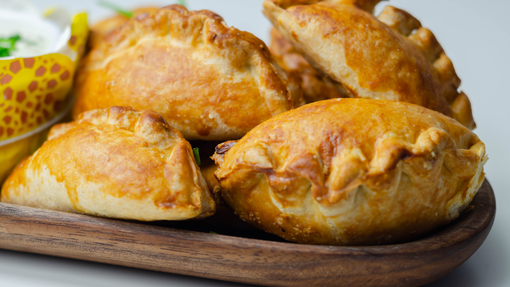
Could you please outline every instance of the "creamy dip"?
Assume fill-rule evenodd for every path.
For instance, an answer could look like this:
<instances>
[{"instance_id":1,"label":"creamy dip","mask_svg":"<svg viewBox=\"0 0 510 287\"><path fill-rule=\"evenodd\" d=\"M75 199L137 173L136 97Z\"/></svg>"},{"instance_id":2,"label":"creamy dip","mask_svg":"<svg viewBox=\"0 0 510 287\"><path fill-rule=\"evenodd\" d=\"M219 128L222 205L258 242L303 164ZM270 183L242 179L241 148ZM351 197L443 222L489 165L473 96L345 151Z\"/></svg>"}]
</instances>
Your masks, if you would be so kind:
<instances>
[{"instance_id":1,"label":"creamy dip","mask_svg":"<svg viewBox=\"0 0 510 287\"><path fill-rule=\"evenodd\" d=\"M15 45L16 50L11 52L11 56L5 58L20 57L25 57L36 56L54 52L56 44L61 33L60 28L51 22L37 16L9 11L0 11L0 37L7 38L16 35L20 35L21 39Z\"/></svg>"}]
</instances>

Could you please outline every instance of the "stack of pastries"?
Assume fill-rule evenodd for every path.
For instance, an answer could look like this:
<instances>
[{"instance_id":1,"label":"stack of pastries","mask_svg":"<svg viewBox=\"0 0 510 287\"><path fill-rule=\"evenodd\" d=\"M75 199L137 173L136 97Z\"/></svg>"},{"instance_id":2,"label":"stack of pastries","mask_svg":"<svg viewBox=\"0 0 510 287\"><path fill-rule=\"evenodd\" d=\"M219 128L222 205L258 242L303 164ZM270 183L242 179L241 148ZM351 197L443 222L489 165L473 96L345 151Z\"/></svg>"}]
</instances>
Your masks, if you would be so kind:
<instances>
[{"instance_id":1,"label":"stack of pastries","mask_svg":"<svg viewBox=\"0 0 510 287\"><path fill-rule=\"evenodd\" d=\"M75 78L76 102L73 112L74 122L53 127L47 141L36 153L19 164L2 188L1 201L43 208L108 217L146 221L198 219L213 215L218 207L227 206L241 219L258 228L293 242L332 245L360 245L389 244L412 240L455 219L468 206L484 180L483 167L487 159L484 143L470 130L475 128L469 97L459 91L460 81L450 60L433 34L407 12L388 5L377 18L372 12L380 0L265 0L264 13L273 24L270 48L253 35L228 26L219 15L209 11L189 11L182 6L174 5L159 9L150 7L136 10L134 18L112 17L93 26L89 53L82 62ZM214 165L197 165L191 143L215 150L204 155L213 157Z\"/></svg>"}]
</instances>

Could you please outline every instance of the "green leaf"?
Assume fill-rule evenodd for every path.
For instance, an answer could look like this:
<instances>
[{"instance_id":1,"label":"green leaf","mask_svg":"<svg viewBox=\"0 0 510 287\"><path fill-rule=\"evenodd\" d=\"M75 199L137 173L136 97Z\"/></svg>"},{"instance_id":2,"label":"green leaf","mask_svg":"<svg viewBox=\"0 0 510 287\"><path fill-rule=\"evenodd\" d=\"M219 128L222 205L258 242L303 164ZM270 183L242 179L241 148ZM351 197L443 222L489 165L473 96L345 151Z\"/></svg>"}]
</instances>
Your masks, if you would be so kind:
<instances>
[{"instance_id":1,"label":"green leaf","mask_svg":"<svg viewBox=\"0 0 510 287\"><path fill-rule=\"evenodd\" d=\"M193 153L195 160L197 164L198 165L202 164L201 163L199 152L199 148L193 148Z\"/></svg>"},{"instance_id":2,"label":"green leaf","mask_svg":"<svg viewBox=\"0 0 510 287\"><path fill-rule=\"evenodd\" d=\"M178 4L183 6L186 7L187 7L187 4L185 0L177 0L177 2Z\"/></svg>"},{"instance_id":3,"label":"green leaf","mask_svg":"<svg viewBox=\"0 0 510 287\"><path fill-rule=\"evenodd\" d=\"M219 234L213 231L210 231L210 234Z\"/></svg>"},{"instance_id":4,"label":"green leaf","mask_svg":"<svg viewBox=\"0 0 510 287\"><path fill-rule=\"evenodd\" d=\"M15 43L21 39L21 36L19 35L16 35L9 37L8 40L15 44Z\"/></svg>"},{"instance_id":5,"label":"green leaf","mask_svg":"<svg viewBox=\"0 0 510 287\"><path fill-rule=\"evenodd\" d=\"M10 49L11 45L6 39L2 38L0 38L0 46L1 48Z\"/></svg>"},{"instance_id":6,"label":"green leaf","mask_svg":"<svg viewBox=\"0 0 510 287\"><path fill-rule=\"evenodd\" d=\"M6 57L11 56L11 52L16 50L16 43L21 40L21 36L19 35L15 35L8 38L0 38L0 57Z\"/></svg>"},{"instance_id":7,"label":"green leaf","mask_svg":"<svg viewBox=\"0 0 510 287\"><path fill-rule=\"evenodd\" d=\"M8 57L10 56L10 52L9 49L2 47L0 47L0 57Z\"/></svg>"},{"instance_id":8,"label":"green leaf","mask_svg":"<svg viewBox=\"0 0 510 287\"><path fill-rule=\"evenodd\" d=\"M124 9L112 3L105 1L102 0L98 2L98 5L102 6L109 9L116 11L119 14L123 16L128 18L132 18L134 16L134 12L127 10Z\"/></svg>"}]
</instances>

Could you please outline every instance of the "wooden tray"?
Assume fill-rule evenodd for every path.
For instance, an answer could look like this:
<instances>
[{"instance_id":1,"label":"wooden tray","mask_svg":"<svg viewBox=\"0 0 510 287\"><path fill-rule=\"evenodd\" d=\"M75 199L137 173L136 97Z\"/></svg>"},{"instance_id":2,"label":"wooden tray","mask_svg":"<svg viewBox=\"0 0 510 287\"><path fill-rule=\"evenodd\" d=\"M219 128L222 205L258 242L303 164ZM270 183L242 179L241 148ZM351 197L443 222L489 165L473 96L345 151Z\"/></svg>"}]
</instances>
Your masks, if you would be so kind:
<instances>
[{"instance_id":1,"label":"wooden tray","mask_svg":"<svg viewBox=\"0 0 510 287\"><path fill-rule=\"evenodd\" d=\"M489 233L495 217L495 199L491 186L486 181L472 202L472 206L453 223L419 240L404 244L367 247L344 247L304 245L289 243L267 234L242 227L236 228L222 226L221 220L213 218L208 221L190 221L178 223L163 222L147 224L93 217L84 215L65 213L0 203L0 248L58 256L215 279L261 285L288 286L418 286L432 282L446 275L462 264L478 249ZM208 230L214 230L219 233L228 232L232 235L212 235Z\"/></svg>"}]
</instances>

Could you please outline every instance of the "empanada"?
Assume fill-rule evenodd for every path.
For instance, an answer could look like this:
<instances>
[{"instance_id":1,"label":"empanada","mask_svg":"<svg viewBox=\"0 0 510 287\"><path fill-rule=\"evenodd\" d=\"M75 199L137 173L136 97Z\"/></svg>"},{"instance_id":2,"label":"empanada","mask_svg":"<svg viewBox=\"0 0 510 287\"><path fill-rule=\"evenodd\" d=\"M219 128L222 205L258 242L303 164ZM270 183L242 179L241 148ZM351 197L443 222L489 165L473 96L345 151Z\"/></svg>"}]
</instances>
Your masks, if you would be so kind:
<instances>
[{"instance_id":1,"label":"empanada","mask_svg":"<svg viewBox=\"0 0 510 287\"><path fill-rule=\"evenodd\" d=\"M387 6L378 18L369 13L380 0L265 0L264 5L264 13L284 37L315 67L327 75L337 83L337 88L342 93L354 97L403 101L423 106L453 117L471 130L475 127L469 100L465 93L459 93L460 79L456 74L452 63L431 31L422 27L419 21L403 10Z\"/></svg>"},{"instance_id":2,"label":"empanada","mask_svg":"<svg viewBox=\"0 0 510 287\"><path fill-rule=\"evenodd\" d=\"M357 245L388 244L411 240L455 219L470 202L484 180L483 167L486 161L485 146L474 133L451 118L419 106L403 102L362 99L333 99L313 103L277 116L256 127L238 142L231 141L218 146L214 158L219 169L215 174L219 182L224 200L244 220L266 231L295 242L319 244Z\"/></svg>"},{"instance_id":3,"label":"empanada","mask_svg":"<svg viewBox=\"0 0 510 287\"><path fill-rule=\"evenodd\" d=\"M168 125L162 116L152 111L136 111L130 108L113 107L108 109L90 111L81 115L78 121L67 124L57 125L51 130L48 141L32 156L20 163L4 184L1 194L1 201L35 207L107 217L145 221L162 220L181 220L211 216L215 210L215 203L195 162L190 145L179 132Z\"/></svg>"},{"instance_id":4,"label":"empanada","mask_svg":"<svg viewBox=\"0 0 510 287\"><path fill-rule=\"evenodd\" d=\"M288 80L286 73L275 63L268 49L263 42L251 34L226 26L221 17L209 11L187 11L183 6L173 5L161 9L152 15L145 14L131 20L108 36L106 40L92 50L78 72L76 80L77 101L73 111L74 117L84 111L116 105L129 106L139 109L151 109L163 115L170 125L182 132L186 139L219 140L238 139L261 122L304 103L299 85Z\"/></svg>"},{"instance_id":5,"label":"empanada","mask_svg":"<svg viewBox=\"0 0 510 287\"><path fill-rule=\"evenodd\" d=\"M89 42L89 46L92 47L96 45L104 39L113 31L121 26L129 20L129 18L119 14L103 20L91 26L90 31ZM132 9L133 17L137 17L141 15L146 13L150 14L154 14L159 8L155 7L140 7L133 10Z\"/></svg>"},{"instance_id":6,"label":"empanada","mask_svg":"<svg viewBox=\"0 0 510 287\"><path fill-rule=\"evenodd\" d=\"M332 82L329 78L321 74L307 62L308 61L299 54L288 41L284 39L276 29L271 29L271 39L270 50L277 63L287 72L290 77L294 77L299 82L302 89L305 100L308 103L332 98L347 97L336 90L336 84Z\"/></svg>"}]
</instances>

